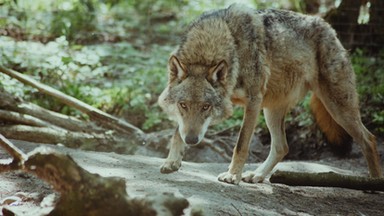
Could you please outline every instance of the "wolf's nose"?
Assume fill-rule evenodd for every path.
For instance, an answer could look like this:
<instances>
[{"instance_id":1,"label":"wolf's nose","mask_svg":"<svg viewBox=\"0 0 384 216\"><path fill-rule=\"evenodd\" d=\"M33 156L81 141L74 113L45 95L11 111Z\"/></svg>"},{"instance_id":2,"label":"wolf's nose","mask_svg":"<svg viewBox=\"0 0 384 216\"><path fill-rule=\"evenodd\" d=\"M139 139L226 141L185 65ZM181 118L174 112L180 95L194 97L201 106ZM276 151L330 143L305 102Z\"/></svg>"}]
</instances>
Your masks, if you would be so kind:
<instances>
[{"instance_id":1,"label":"wolf's nose","mask_svg":"<svg viewBox=\"0 0 384 216\"><path fill-rule=\"evenodd\" d=\"M185 141L186 143L191 145L199 143L198 142L198 137L193 135L187 135L185 139Z\"/></svg>"}]
</instances>

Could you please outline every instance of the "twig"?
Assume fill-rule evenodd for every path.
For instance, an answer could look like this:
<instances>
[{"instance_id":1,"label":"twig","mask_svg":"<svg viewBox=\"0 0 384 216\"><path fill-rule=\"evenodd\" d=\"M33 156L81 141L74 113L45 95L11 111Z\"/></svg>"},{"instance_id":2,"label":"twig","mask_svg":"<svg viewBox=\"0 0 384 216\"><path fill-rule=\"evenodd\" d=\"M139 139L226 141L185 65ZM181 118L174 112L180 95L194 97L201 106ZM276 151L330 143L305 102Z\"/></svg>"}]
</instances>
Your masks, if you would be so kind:
<instances>
[{"instance_id":1,"label":"twig","mask_svg":"<svg viewBox=\"0 0 384 216\"><path fill-rule=\"evenodd\" d=\"M238 208L232 203L231 204L234 208L239 214L241 216L242 216L242 215Z\"/></svg>"},{"instance_id":2,"label":"twig","mask_svg":"<svg viewBox=\"0 0 384 216\"><path fill-rule=\"evenodd\" d=\"M231 161L231 157L226 154L225 150L222 149L214 145L214 140L208 139L209 138L205 138L204 137L202 145L203 143L203 145L207 145L209 147L213 150L220 154L222 157L228 161Z\"/></svg>"},{"instance_id":3,"label":"twig","mask_svg":"<svg viewBox=\"0 0 384 216\"><path fill-rule=\"evenodd\" d=\"M19 161L24 161L26 158L27 160L27 155L25 154L18 148L1 134L0 135L0 145L15 159Z\"/></svg>"},{"instance_id":4,"label":"twig","mask_svg":"<svg viewBox=\"0 0 384 216\"><path fill-rule=\"evenodd\" d=\"M235 131L238 131L239 130L239 126L237 125L234 126L225 128L219 131L215 132L209 134L210 137L214 137L217 136L229 134Z\"/></svg>"}]
</instances>

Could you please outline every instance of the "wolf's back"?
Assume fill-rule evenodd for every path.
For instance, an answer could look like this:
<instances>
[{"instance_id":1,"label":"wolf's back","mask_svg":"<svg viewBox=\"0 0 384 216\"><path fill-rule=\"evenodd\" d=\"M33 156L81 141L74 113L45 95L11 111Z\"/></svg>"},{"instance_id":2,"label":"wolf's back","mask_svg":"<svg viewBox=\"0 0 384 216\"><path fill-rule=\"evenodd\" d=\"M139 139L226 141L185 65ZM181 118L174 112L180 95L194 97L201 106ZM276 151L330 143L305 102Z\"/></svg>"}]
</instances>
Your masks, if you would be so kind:
<instances>
[{"instance_id":1,"label":"wolf's back","mask_svg":"<svg viewBox=\"0 0 384 216\"><path fill-rule=\"evenodd\" d=\"M235 50L234 38L232 36L226 22L225 23L223 10L219 10L203 15L193 22L190 25L183 37L179 48L175 53L182 63L191 65L196 64L211 66L215 65L223 60L230 62Z\"/></svg>"}]
</instances>

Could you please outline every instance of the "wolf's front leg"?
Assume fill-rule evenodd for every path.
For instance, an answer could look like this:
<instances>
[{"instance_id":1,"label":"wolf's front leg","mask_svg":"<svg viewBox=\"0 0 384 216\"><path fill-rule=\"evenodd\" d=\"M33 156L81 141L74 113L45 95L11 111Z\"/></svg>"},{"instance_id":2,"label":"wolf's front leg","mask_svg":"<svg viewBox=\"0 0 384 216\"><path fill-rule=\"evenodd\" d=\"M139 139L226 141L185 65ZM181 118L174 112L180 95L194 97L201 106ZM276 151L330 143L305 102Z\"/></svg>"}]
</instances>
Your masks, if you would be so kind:
<instances>
[{"instance_id":1,"label":"wolf's front leg","mask_svg":"<svg viewBox=\"0 0 384 216\"><path fill-rule=\"evenodd\" d=\"M257 121L257 117L260 110L260 103L249 103L245 110L243 121L238 140L233 152L232 160L228 171L219 175L217 180L224 182L233 184L237 184L240 182L243 168L248 156L249 148L249 144L253 134Z\"/></svg>"},{"instance_id":2,"label":"wolf's front leg","mask_svg":"<svg viewBox=\"0 0 384 216\"><path fill-rule=\"evenodd\" d=\"M285 115L287 111L287 107L278 108L270 109L264 109L264 114L266 121L266 123L271 135L271 147L270 152L266 160L254 171L248 171L243 174L242 178L245 182L254 183L262 182L265 178L272 170L278 162L282 160L284 156L288 153L288 147L286 139L284 121Z\"/></svg>"},{"instance_id":3,"label":"wolf's front leg","mask_svg":"<svg viewBox=\"0 0 384 216\"><path fill-rule=\"evenodd\" d=\"M171 140L171 145L170 150L168 156L165 161L162 165L160 169L161 174L162 173L170 173L176 171L180 168L182 159L184 154L185 146L185 145L180 136L178 128L176 128L176 130Z\"/></svg>"}]
</instances>

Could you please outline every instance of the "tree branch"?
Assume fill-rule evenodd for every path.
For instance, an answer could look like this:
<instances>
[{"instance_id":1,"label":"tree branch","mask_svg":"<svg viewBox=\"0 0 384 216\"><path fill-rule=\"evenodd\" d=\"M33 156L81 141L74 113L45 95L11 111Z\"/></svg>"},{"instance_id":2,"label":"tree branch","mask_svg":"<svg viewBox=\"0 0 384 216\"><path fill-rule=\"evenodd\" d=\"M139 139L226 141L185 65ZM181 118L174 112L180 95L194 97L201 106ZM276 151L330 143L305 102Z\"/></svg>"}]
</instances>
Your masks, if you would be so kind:
<instances>
[{"instance_id":1,"label":"tree branch","mask_svg":"<svg viewBox=\"0 0 384 216\"><path fill-rule=\"evenodd\" d=\"M19 149L15 146L7 139L0 133L0 146L1 146L13 157L13 161L11 163L7 165L1 164L0 167L0 172L8 171L13 170L19 169L22 167L22 163L27 159L27 155L26 155Z\"/></svg>"},{"instance_id":2,"label":"tree branch","mask_svg":"<svg viewBox=\"0 0 384 216\"><path fill-rule=\"evenodd\" d=\"M46 127L53 128L59 130L63 130L63 129L49 123L42 120L26 114L23 114L15 112L2 110L0 108L0 120L4 120L3 121L15 123L28 125L33 126L42 127Z\"/></svg>"},{"instance_id":3,"label":"tree branch","mask_svg":"<svg viewBox=\"0 0 384 216\"><path fill-rule=\"evenodd\" d=\"M0 90L0 107L4 109L9 110L23 114L27 114L36 118L40 119L45 122L70 131L87 132L100 132L105 130L91 123L84 122L76 118L58 113L48 110L39 106L35 104L25 102L20 99L13 96L4 91Z\"/></svg>"},{"instance_id":4,"label":"tree branch","mask_svg":"<svg viewBox=\"0 0 384 216\"><path fill-rule=\"evenodd\" d=\"M353 189L361 190L378 191L384 191L384 178L372 178L368 177L356 176L344 175L332 172L322 173L306 173L296 172L280 171L276 171L270 178L270 183L280 183L292 186L305 186L328 187L337 187Z\"/></svg>"},{"instance_id":5,"label":"tree branch","mask_svg":"<svg viewBox=\"0 0 384 216\"><path fill-rule=\"evenodd\" d=\"M116 145L120 143L129 143L120 136L113 136L113 134L100 134L94 133L72 132L67 131L63 130L56 130L51 128L43 127L37 127L22 125L13 125L11 126L6 126L0 127L0 133L6 137L10 139L15 139L33 142L43 143L50 144L55 144L60 143L68 147L73 148L78 148L94 150L99 150L109 151L113 149L113 145Z\"/></svg>"},{"instance_id":6,"label":"tree branch","mask_svg":"<svg viewBox=\"0 0 384 216\"><path fill-rule=\"evenodd\" d=\"M214 144L215 140L210 139L206 138L204 138L202 143L200 144L205 145L209 147L214 151L216 152L221 156L228 161L231 161L231 157L227 155L226 151L223 149L215 145Z\"/></svg>"},{"instance_id":7,"label":"tree branch","mask_svg":"<svg viewBox=\"0 0 384 216\"><path fill-rule=\"evenodd\" d=\"M128 133L134 132L140 134L145 134L142 130L126 122L111 115L89 105L73 97L67 95L51 87L38 82L34 80L28 76L20 73L16 71L6 68L0 65L0 72L4 73L13 78L14 78L27 85L29 85L37 89L41 92L51 96L59 100L68 106L73 107L86 114L92 119L98 122L108 128L117 130L121 132Z\"/></svg>"}]
</instances>

